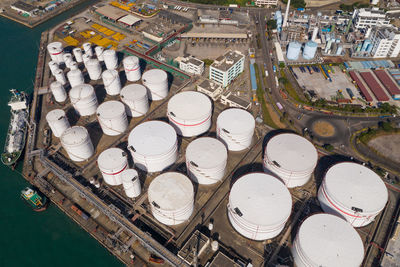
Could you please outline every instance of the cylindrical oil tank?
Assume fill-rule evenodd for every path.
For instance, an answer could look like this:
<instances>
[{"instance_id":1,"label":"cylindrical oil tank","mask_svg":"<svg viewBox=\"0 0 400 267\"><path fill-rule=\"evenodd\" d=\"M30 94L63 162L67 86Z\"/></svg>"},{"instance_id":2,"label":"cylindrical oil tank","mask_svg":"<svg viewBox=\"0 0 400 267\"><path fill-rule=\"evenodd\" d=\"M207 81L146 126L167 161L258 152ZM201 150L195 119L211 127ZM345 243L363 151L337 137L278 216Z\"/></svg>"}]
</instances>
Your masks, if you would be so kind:
<instances>
[{"instance_id":1,"label":"cylindrical oil tank","mask_svg":"<svg viewBox=\"0 0 400 267\"><path fill-rule=\"evenodd\" d=\"M176 94L169 100L167 110L167 115L170 123L175 129L178 134L185 137L190 137L200 135L207 131L211 127L212 107L212 102L207 96L199 92L193 91L187 91Z\"/></svg>"},{"instance_id":2,"label":"cylindrical oil tank","mask_svg":"<svg viewBox=\"0 0 400 267\"><path fill-rule=\"evenodd\" d=\"M72 70L78 70L79 66L78 68L78 63L74 61L72 62L71 62L69 67L71 71Z\"/></svg>"},{"instance_id":3,"label":"cylindrical oil tank","mask_svg":"<svg viewBox=\"0 0 400 267\"><path fill-rule=\"evenodd\" d=\"M229 202L227 207L228 211L228 217L231 224L236 231L245 237L254 240L264 240L276 237L283 229L291 213L292 207L292 201L290 193L283 183L274 177L263 173L250 173L239 178L232 186L229 196Z\"/></svg>"},{"instance_id":4,"label":"cylindrical oil tank","mask_svg":"<svg viewBox=\"0 0 400 267\"><path fill-rule=\"evenodd\" d=\"M193 212L194 204L194 188L189 178L182 174L177 172L166 172L156 177L150 184L148 191L148 198L152 214L158 221L166 225L178 225L188 220Z\"/></svg>"},{"instance_id":5,"label":"cylindrical oil tank","mask_svg":"<svg viewBox=\"0 0 400 267\"><path fill-rule=\"evenodd\" d=\"M78 161L76 162L84 161L90 158L94 153L94 148L88 132L85 127L79 126L73 126L73 127L66 129L62 134L60 138L62 146L66 151L69 157L73 161Z\"/></svg>"},{"instance_id":6,"label":"cylindrical oil tank","mask_svg":"<svg viewBox=\"0 0 400 267\"><path fill-rule=\"evenodd\" d=\"M178 144L177 135L173 127L166 123L161 121L148 121L136 126L130 133L128 139L128 148L131 152L135 165L142 170L149 172L158 172L163 170L171 165L176 161L178 153Z\"/></svg>"},{"instance_id":7,"label":"cylindrical oil tank","mask_svg":"<svg viewBox=\"0 0 400 267\"><path fill-rule=\"evenodd\" d=\"M309 181L318 161L318 154L316 149L313 144L303 137L296 134L288 133L282 133L284 134L279 134L273 137L267 142L264 155L264 171L277 176L285 183L287 187L291 188L304 185Z\"/></svg>"},{"instance_id":8,"label":"cylindrical oil tank","mask_svg":"<svg viewBox=\"0 0 400 267\"><path fill-rule=\"evenodd\" d=\"M105 70L102 74L102 78L106 92L109 95L116 95L120 94L121 88L121 84L119 74L117 70Z\"/></svg>"},{"instance_id":9,"label":"cylindrical oil tank","mask_svg":"<svg viewBox=\"0 0 400 267\"><path fill-rule=\"evenodd\" d=\"M362 240L356 230L344 220L336 216L328 214L315 214L304 220L300 226L291 249L294 263L296 267L325 266L352 266L356 267L361 266L364 256L364 249Z\"/></svg>"},{"instance_id":10,"label":"cylindrical oil tank","mask_svg":"<svg viewBox=\"0 0 400 267\"><path fill-rule=\"evenodd\" d=\"M92 86L88 84L81 84L79 85L71 88L70 93L69 91L70 100L76 111L80 116L87 116L95 114L97 109L98 104L96 95L93 86Z\"/></svg>"},{"instance_id":11,"label":"cylindrical oil tank","mask_svg":"<svg viewBox=\"0 0 400 267\"><path fill-rule=\"evenodd\" d=\"M60 137L65 130L69 128L70 128L70 124L67 118L64 110L60 109L54 109L47 113L46 118L47 121L55 137Z\"/></svg>"},{"instance_id":12,"label":"cylindrical oil tank","mask_svg":"<svg viewBox=\"0 0 400 267\"><path fill-rule=\"evenodd\" d=\"M126 112L128 116L134 117L138 117L142 116L146 114L149 108L147 89L143 85L139 84L131 84L126 86L121 90L120 95L122 101L126 106Z\"/></svg>"},{"instance_id":13,"label":"cylindrical oil tank","mask_svg":"<svg viewBox=\"0 0 400 267\"><path fill-rule=\"evenodd\" d=\"M316 42L312 41L309 41L305 44L304 48L303 53L303 58L307 60L313 59L315 56L317 50L317 46L318 46Z\"/></svg>"},{"instance_id":14,"label":"cylindrical oil tank","mask_svg":"<svg viewBox=\"0 0 400 267\"><path fill-rule=\"evenodd\" d=\"M74 62L73 57L71 53L64 53L63 58L63 60L67 68L70 68L70 63Z\"/></svg>"},{"instance_id":15,"label":"cylindrical oil tank","mask_svg":"<svg viewBox=\"0 0 400 267\"><path fill-rule=\"evenodd\" d=\"M108 49L103 52L103 57L105 65L108 70L113 70L117 69L118 65L118 60L117 56L116 51L112 49Z\"/></svg>"},{"instance_id":16,"label":"cylindrical oil tank","mask_svg":"<svg viewBox=\"0 0 400 267\"><path fill-rule=\"evenodd\" d=\"M353 162L343 162L335 165L327 171L318 192L318 197L321 207L325 212L340 216L345 219L354 227L362 227L367 225L372 222L377 215L383 210L388 200L388 191L383 181L376 173L364 166Z\"/></svg>"},{"instance_id":17,"label":"cylindrical oil tank","mask_svg":"<svg viewBox=\"0 0 400 267\"><path fill-rule=\"evenodd\" d=\"M50 84L50 89L54 97L55 101L59 102L60 103L66 101L67 97L66 91L65 90L63 86L60 82L56 81L55 81Z\"/></svg>"},{"instance_id":18,"label":"cylindrical oil tank","mask_svg":"<svg viewBox=\"0 0 400 267\"><path fill-rule=\"evenodd\" d=\"M104 134L112 136L120 135L126 131L128 127L128 122L124 104L118 101L113 100L107 101L102 103L97 109L97 117Z\"/></svg>"},{"instance_id":19,"label":"cylindrical oil tank","mask_svg":"<svg viewBox=\"0 0 400 267\"><path fill-rule=\"evenodd\" d=\"M61 42L52 42L48 44L47 48L49 55L50 53L51 60L57 62L58 64L63 63L63 46Z\"/></svg>"},{"instance_id":20,"label":"cylindrical oil tank","mask_svg":"<svg viewBox=\"0 0 400 267\"><path fill-rule=\"evenodd\" d=\"M135 198L139 196L141 192L141 186L139 176L137 171L133 169L127 169L121 173L121 178L123 187L126 195L130 198Z\"/></svg>"},{"instance_id":21,"label":"cylindrical oil tank","mask_svg":"<svg viewBox=\"0 0 400 267\"><path fill-rule=\"evenodd\" d=\"M87 54L83 54L82 59L82 60L85 65L86 68L86 64L91 58L91 56Z\"/></svg>"},{"instance_id":22,"label":"cylindrical oil tank","mask_svg":"<svg viewBox=\"0 0 400 267\"><path fill-rule=\"evenodd\" d=\"M130 81L136 81L140 80L141 76L140 66L139 62L139 58L135 56L129 56L123 59L123 64L127 80Z\"/></svg>"},{"instance_id":23,"label":"cylindrical oil tank","mask_svg":"<svg viewBox=\"0 0 400 267\"><path fill-rule=\"evenodd\" d=\"M59 69L54 71L54 75L55 79L63 85L65 85L67 82L67 80L63 71L64 70Z\"/></svg>"},{"instance_id":24,"label":"cylindrical oil tank","mask_svg":"<svg viewBox=\"0 0 400 267\"><path fill-rule=\"evenodd\" d=\"M220 141L214 138L208 137L204 137L193 140L187 147L186 152L186 163L188 176L195 182L199 184L213 184L220 181L224 176L228 157L227 150L224 144Z\"/></svg>"},{"instance_id":25,"label":"cylindrical oil tank","mask_svg":"<svg viewBox=\"0 0 400 267\"><path fill-rule=\"evenodd\" d=\"M72 87L79 85L84 83L84 78L82 72L78 69L74 70L70 70L67 74L68 79L71 86Z\"/></svg>"},{"instance_id":26,"label":"cylindrical oil tank","mask_svg":"<svg viewBox=\"0 0 400 267\"><path fill-rule=\"evenodd\" d=\"M97 162L102 175L105 182L110 185L114 186L122 184L122 173L128 168L128 164L127 155L122 149L118 148L109 148L100 153Z\"/></svg>"},{"instance_id":27,"label":"cylindrical oil tank","mask_svg":"<svg viewBox=\"0 0 400 267\"><path fill-rule=\"evenodd\" d=\"M82 55L83 57L82 49L77 47L72 50L75 58L76 62L80 63L84 62L83 61Z\"/></svg>"},{"instance_id":28,"label":"cylindrical oil tank","mask_svg":"<svg viewBox=\"0 0 400 267\"><path fill-rule=\"evenodd\" d=\"M151 70L144 72L142 76L142 81L144 85L148 88L149 92L148 91L149 99L154 100L160 100L165 98L168 94L168 77L167 73L163 70L159 69L151 69Z\"/></svg>"},{"instance_id":29,"label":"cylindrical oil tank","mask_svg":"<svg viewBox=\"0 0 400 267\"><path fill-rule=\"evenodd\" d=\"M290 60L297 60L301 50L302 44L296 41L293 41L289 43L287 53L287 59Z\"/></svg>"},{"instance_id":30,"label":"cylindrical oil tank","mask_svg":"<svg viewBox=\"0 0 400 267\"><path fill-rule=\"evenodd\" d=\"M104 52L104 48L101 46L96 46L95 49L95 53L97 57L98 60L100 61L104 61L103 52Z\"/></svg>"},{"instance_id":31,"label":"cylindrical oil tank","mask_svg":"<svg viewBox=\"0 0 400 267\"><path fill-rule=\"evenodd\" d=\"M48 65L51 72L53 76L55 75L55 71L59 70L60 68L59 69L59 64L55 61L49 61Z\"/></svg>"},{"instance_id":32,"label":"cylindrical oil tank","mask_svg":"<svg viewBox=\"0 0 400 267\"><path fill-rule=\"evenodd\" d=\"M93 56L93 52L91 43L90 43L86 42L88 43L83 43L83 45L82 46L85 54L91 57Z\"/></svg>"},{"instance_id":33,"label":"cylindrical oil tank","mask_svg":"<svg viewBox=\"0 0 400 267\"><path fill-rule=\"evenodd\" d=\"M242 109L236 108L232 108L222 111L217 119L216 128L217 126L217 137L227 146L228 150L233 151L240 151L248 148L251 144L254 132L255 126L255 120L253 116L248 112Z\"/></svg>"},{"instance_id":34,"label":"cylindrical oil tank","mask_svg":"<svg viewBox=\"0 0 400 267\"><path fill-rule=\"evenodd\" d=\"M91 80L96 80L100 79L102 73L102 69L100 63L97 59L89 59L85 64L87 71Z\"/></svg>"}]
</instances>

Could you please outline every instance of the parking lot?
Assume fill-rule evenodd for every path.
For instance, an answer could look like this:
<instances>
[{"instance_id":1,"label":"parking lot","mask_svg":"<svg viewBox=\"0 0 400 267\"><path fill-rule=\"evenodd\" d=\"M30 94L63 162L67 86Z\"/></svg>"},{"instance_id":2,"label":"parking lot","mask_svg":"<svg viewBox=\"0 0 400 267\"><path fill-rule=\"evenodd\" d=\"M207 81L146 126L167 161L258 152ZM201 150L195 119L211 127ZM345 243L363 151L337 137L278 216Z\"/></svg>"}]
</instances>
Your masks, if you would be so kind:
<instances>
[{"instance_id":1,"label":"parking lot","mask_svg":"<svg viewBox=\"0 0 400 267\"><path fill-rule=\"evenodd\" d=\"M352 100L353 104L361 104L361 102L357 99L361 97L358 90L352 82L350 78L346 74L342 72L340 68L335 66L331 66L332 70L329 74L333 82L331 82L325 78L321 70L319 73L314 71L311 75L305 67L306 72L302 72L299 67L293 67L293 72L298 76L297 80L300 86L304 89L308 91L313 90L318 98L323 98L330 101L336 101L338 98L351 99L351 98L345 88L350 88L353 93L354 93L356 100ZM341 93L337 92L341 89Z\"/></svg>"}]
</instances>

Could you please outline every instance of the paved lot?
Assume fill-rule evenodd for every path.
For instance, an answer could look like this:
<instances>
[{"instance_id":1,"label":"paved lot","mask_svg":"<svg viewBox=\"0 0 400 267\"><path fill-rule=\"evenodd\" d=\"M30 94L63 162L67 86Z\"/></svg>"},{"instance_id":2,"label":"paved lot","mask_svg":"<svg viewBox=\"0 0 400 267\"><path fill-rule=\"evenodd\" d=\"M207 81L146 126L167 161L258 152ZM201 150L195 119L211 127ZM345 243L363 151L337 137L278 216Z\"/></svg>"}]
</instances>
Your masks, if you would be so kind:
<instances>
[{"instance_id":1,"label":"paved lot","mask_svg":"<svg viewBox=\"0 0 400 267\"><path fill-rule=\"evenodd\" d=\"M367 144L369 145L376 150L382 155L384 155L389 158L396 162L400 163L400 149L399 151L400 143L400 135L385 135L373 139Z\"/></svg>"}]
</instances>

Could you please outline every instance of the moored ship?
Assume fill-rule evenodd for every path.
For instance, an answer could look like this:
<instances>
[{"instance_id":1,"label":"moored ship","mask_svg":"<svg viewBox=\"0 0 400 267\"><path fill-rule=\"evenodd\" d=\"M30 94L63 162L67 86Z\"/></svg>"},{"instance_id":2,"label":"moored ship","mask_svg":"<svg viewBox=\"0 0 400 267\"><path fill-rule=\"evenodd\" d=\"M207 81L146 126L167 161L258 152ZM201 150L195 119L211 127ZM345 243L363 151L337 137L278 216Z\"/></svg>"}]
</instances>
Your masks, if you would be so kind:
<instances>
[{"instance_id":1,"label":"moored ship","mask_svg":"<svg viewBox=\"0 0 400 267\"><path fill-rule=\"evenodd\" d=\"M8 103L11 109L11 116L4 148L4 150L1 156L1 160L5 165L12 166L15 164L20 157L25 146L26 134L27 131L29 111L28 98L25 92L20 92L14 89L10 90L12 95L10 100Z\"/></svg>"},{"instance_id":2,"label":"moored ship","mask_svg":"<svg viewBox=\"0 0 400 267\"><path fill-rule=\"evenodd\" d=\"M21 195L26 202L31 206L33 210L38 212L46 210L48 202L48 200L43 194L43 196L33 189L29 187L26 187L25 189L21 191Z\"/></svg>"}]
</instances>

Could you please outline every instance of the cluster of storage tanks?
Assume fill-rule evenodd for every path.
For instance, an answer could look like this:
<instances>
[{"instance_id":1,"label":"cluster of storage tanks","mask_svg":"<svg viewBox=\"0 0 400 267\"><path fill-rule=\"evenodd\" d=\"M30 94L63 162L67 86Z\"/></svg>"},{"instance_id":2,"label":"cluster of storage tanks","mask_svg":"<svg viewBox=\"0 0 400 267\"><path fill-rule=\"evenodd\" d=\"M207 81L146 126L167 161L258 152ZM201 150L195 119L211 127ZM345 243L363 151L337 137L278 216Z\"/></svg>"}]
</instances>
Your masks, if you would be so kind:
<instances>
[{"instance_id":1,"label":"cluster of storage tanks","mask_svg":"<svg viewBox=\"0 0 400 267\"><path fill-rule=\"evenodd\" d=\"M294 41L289 43L287 50L287 59L290 60L298 60L301 50L303 46L300 42ZM310 60L314 58L317 51L317 47L318 47L317 43L314 41L310 40L304 44L303 52L302 57L303 55L303 59Z\"/></svg>"},{"instance_id":2,"label":"cluster of storage tanks","mask_svg":"<svg viewBox=\"0 0 400 267\"><path fill-rule=\"evenodd\" d=\"M192 140L187 147L185 155L187 175L176 172L162 172L178 161L179 137L195 137L206 133L212 125L212 101L201 92L185 91L170 97L167 108L168 123L156 120L143 122L132 129L129 134L126 150L119 148L110 148L100 152L97 163L105 183L111 186L122 186L128 197L135 198L141 194L141 185L138 173L135 169L129 167L127 150L131 154L135 167L146 173L161 173L151 181L148 191L148 199L152 215L160 222L167 225L176 225L187 221L193 213L195 200L194 183L204 186L215 184L224 179L229 152L243 151L251 146L255 127L254 117L247 111L236 108L227 109L220 113L216 121L216 138L202 137ZM364 166L351 162L337 164L328 169L318 192L318 199L325 214L314 215L305 220L300 227L291 251L297 266L308 266L312 263L322 267L331 256L343 266L363 260L363 246L361 240L354 228L369 225L385 206L388 198L386 187L379 176ZM244 237L254 240L272 239L280 234L291 215L292 201L289 189L305 185L311 178L318 161L317 149L307 139L292 133L282 133L270 138L266 144L263 159L264 173L248 173L234 182L231 188L227 210L228 218L233 228ZM127 116L138 117L146 114L149 108L148 99L164 99L168 93L167 74L160 70L151 70L142 75L142 84L129 84L122 88L119 78L110 75L110 82L103 82L108 95L120 95L121 101L106 101L99 106L93 86L83 83L73 86L69 92L70 101L80 116L96 115L104 134L113 136L123 134L128 130ZM64 111L59 108L49 112L46 118L55 136L60 138L61 144L72 161L85 161L94 155L95 150L87 130L81 126L71 127ZM124 68L132 81L139 81L141 75L137 57L126 57L124 61ZM58 80L49 85L57 102L64 102L67 98L63 84ZM84 46L85 53L74 55L77 62L86 55L92 60L93 52ZM65 59L49 48L54 63L59 64ZM318 247L329 241L331 248L323 253L316 253ZM100 62L99 54L106 60L105 51L97 48L96 54ZM112 59L108 70L116 70L115 63ZM50 63L51 71L57 80L54 64ZM151 72L157 72L157 79L152 78ZM93 77L99 79L98 70ZM118 85L112 85L115 80Z\"/></svg>"}]
</instances>

